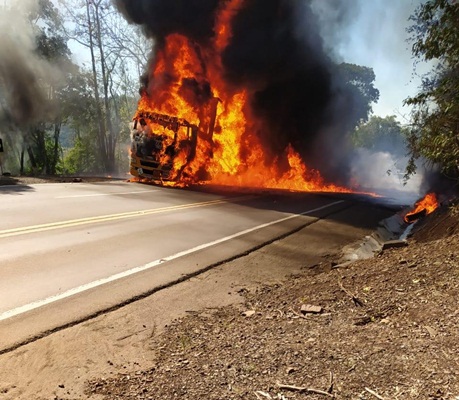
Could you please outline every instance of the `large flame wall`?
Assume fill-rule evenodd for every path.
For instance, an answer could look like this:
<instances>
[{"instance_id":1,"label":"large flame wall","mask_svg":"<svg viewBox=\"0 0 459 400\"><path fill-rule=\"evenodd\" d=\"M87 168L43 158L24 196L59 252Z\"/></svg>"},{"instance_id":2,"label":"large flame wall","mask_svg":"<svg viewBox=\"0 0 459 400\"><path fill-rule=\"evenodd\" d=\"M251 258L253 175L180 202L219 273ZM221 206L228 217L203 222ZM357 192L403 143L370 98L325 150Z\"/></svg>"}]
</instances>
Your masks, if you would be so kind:
<instances>
[{"instance_id":1,"label":"large flame wall","mask_svg":"<svg viewBox=\"0 0 459 400\"><path fill-rule=\"evenodd\" d=\"M216 184L289 189L303 191L351 191L343 187L326 182L317 168L308 167L304 160L308 154L313 154L310 146L321 132L332 130L332 125L324 122L337 120L332 113L331 79L326 58L313 36L307 36L310 43L303 44L292 26L296 10L289 1L278 0L271 2L255 0L204 1L198 6L192 1L187 8L193 12L193 7L208 6L212 16L212 30L204 34L208 15L195 15L204 22L198 35L188 24L179 30L175 15L163 15L163 22L156 14L149 23L145 12L166 3L161 1L139 1L135 6L123 0L118 0L119 6L131 19L148 27L157 42L157 49L147 72L138 111L175 115L199 126L201 131L195 158L185 168L182 178L190 182L206 181ZM219 99L213 137L204 135L210 123L213 98ZM313 157L316 165L328 164L337 148L333 146L333 152ZM186 157L178 157L174 167L179 171ZM177 7L187 9L186 3L179 1ZM145 17L141 16L138 8L143 4ZM246 29L251 33L246 37L247 47L243 37ZM168 30L168 18L172 19Z\"/></svg>"}]
</instances>

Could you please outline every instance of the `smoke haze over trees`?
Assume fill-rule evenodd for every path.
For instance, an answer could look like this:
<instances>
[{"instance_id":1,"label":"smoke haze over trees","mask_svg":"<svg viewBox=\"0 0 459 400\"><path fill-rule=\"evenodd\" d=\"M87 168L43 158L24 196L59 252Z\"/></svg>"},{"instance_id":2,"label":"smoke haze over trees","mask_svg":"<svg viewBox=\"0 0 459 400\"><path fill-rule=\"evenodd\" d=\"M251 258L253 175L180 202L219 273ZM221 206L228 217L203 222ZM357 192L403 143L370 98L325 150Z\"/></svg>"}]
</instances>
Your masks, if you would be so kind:
<instances>
[{"instance_id":1,"label":"smoke haze over trees","mask_svg":"<svg viewBox=\"0 0 459 400\"><path fill-rule=\"evenodd\" d=\"M0 41L0 134L5 140L6 167L13 172L40 174L95 172L112 172L125 168L128 131L127 124L135 109L139 72L146 61L146 40L138 30L132 29L119 14L115 12L110 1L88 1L83 4L77 1L27 0L19 2L7 0L0 7L0 30L2 34ZM93 50L94 59L90 68L73 62L68 44L76 41ZM70 148L62 149L60 142L61 133L65 134L67 143L71 144ZM124 142L118 145L120 137Z\"/></svg>"},{"instance_id":2,"label":"smoke haze over trees","mask_svg":"<svg viewBox=\"0 0 459 400\"><path fill-rule=\"evenodd\" d=\"M71 69L75 67L70 61L68 48L62 34L62 21L58 12L50 1L40 0L39 2L27 1L19 3L5 3L1 9L0 24L1 37L0 44L0 85L2 89L0 123L4 130L7 146L17 152L20 172L24 172L24 161L27 154L32 170L43 170L50 174L55 174L58 157L59 137L62 122L60 106L64 100L67 85L66 76Z\"/></svg>"}]
</instances>

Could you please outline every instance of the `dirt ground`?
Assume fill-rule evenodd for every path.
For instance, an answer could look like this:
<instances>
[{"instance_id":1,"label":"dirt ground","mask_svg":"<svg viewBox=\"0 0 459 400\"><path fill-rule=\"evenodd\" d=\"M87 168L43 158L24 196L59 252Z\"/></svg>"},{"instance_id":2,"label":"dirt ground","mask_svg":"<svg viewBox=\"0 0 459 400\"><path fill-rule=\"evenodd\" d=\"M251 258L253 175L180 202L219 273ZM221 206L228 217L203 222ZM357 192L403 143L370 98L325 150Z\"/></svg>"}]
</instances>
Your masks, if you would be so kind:
<instances>
[{"instance_id":1,"label":"dirt ground","mask_svg":"<svg viewBox=\"0 0 459 400\"><path fill-rule=\"evenodd\" d=\"M86 391L88 398L95 394L103 395L103 399L320 399L324 398L353 399L459 399L459 235L459 219L450 213L444 211L429 217L420 230L413 235L407 247L385 251L373 259L356 262L345 268L331 269L327 262L305 267L303 271L278 284L264 286L252 292L244 292L245 303L220 308L214 311L204 310L176 320L161 335L152 337L151 343L157 349L153 368L137 371L124 371L115 377L95 379L89 382ZM305 305L317 306L318 313L301 312Z\"/></svg>"},{"instance_id":2,"label":"dirt ground","mask_svg":"<svg viewBox=\"0 0 459 400\"><path fill-rule=\"evenodd\" d=\"M260 280L253 285L236 283L223 287L217 271L211 271L181 286L155 295L182 306L171 323L165 310L140 302L135 305L137 311L127 308L77 327L56 334L0 358L2 368L13 370L25 362L30 362L30 370L17 372L14 382L0 382L0 399L22 398L63 400L84 399L106 400L111 399L324 399L400 399L459 400L459 217L448 210L440 210L420 222L406 247L386 250L373 259L359 261L337 269L333 262L340 256L326 253L316 262L304 262L303 267L285 279L263 275L263 263L276 264L267 254L256 254ZM94 356L86 357L79 376L63 377L76 372L75 368L67 370L54 366L52 361L92 347ZM49 386L50 397L44 387L34 398L26 387L18 388L18 382L30 387L37 387L35 380L47 376L41 386ZM201 285L206 300L195 302L188 297L192 285ZM211 289L217 286L224 295L213 299ZM106 365L105 371L95 367L97 358ZM166 326L150 323L163 317ZM112 345L109 337L119 335ZM0 373L3 380L13 375ZM90 373L93 365L98 374ZM114 331L124 325L124 331Z\"/></svg>"}]
</instances>

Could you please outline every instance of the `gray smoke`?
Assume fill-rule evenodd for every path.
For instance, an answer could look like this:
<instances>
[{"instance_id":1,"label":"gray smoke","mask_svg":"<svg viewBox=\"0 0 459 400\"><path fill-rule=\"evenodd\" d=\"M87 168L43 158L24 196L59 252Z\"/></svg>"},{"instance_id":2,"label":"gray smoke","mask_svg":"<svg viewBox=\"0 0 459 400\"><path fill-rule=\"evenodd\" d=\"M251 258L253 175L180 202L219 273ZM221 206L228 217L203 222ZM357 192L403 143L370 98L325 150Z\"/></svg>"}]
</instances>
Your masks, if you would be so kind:
<instances>
[{"instance_id":1,"label":"gray smoke","mask_svg":"<svg viewBox=\"0 0 459 400\"><path fill-rule=\"evenodd\" d=\"M381 99L373 109L382 116L402 113L407 114L401 118L402 124L409 123L409 108L403 107L403 100L416 92L420 82L419 76L431 69L431 65L415 63L411 51L411 44L406 28L412 24L409 18L424 0L408 0L404 1L392 0L349 0L345 2L338 0L312 0L313 8L320 20L320 30L326 47L334 59L338 61L346 60L357 64L373 66L376 74L376 85L381 93ZM439 174L431 171L419 161L416 175L405 181L404 177L408 160L406 147L392 145L388 146L383 143L374 143L373 150L359 149L353 154L351 164L352 176L362 187L371 188L381 193L390 192L395 196L412 201L436 187L439 180Z\"/></svg>"},{"instance_id":2,"label":"gray smoke","mask_svg":"<svg viewBox=\"0 0 459 400\"><path fill-rule=\"evenodd\" d=\"M44 83L56 79L60 74L59 69L39 57L35 51L35 34L31 24L26 16L37 9L38 0L21 0L21 2L16 2L11 6L5 5L0 14L0 122L12 124L18 126L26 126L44 119L52 114L53 110L50 108Z\"/></svg>"},{"instance_id":3,"label":"gray smoke","mask_svg":"<svg viewBox=\"0 0 459 400\"><path fill-rule=\"evenodd\" d=\"M321 36L323 38L325 47L330 55L338 61L345 61L339 51L340 44L348 42L351 34L350 29L354 22L361 17L361 8L360 4L362 0L348 0L344 2L341 0L311 0L311 7L317 17Z\"/></svg>"},{"instance_id":4,"label":"gray smoke","mask_svg":"<svg viewBox=\"0 0 459 400\"><path fill-rule=\"evenodd\" d=\"M408 40L409 36L406 30L412 23L409 19L416 8L425 0L349 0L345 1L335 0L313 0L313 7L320 19L321 34L329 51L337 61L345 61L357 64L370 66L374 68L376 75L376 85L381 93L381 99L373 109L382 116L401 112L405 114L409 114L409 108L403 106L403 100L416 92L421 83L420 76L431 69L431 64L414 62L411 51L412 42Z\"/></svg>"}]
</instances>

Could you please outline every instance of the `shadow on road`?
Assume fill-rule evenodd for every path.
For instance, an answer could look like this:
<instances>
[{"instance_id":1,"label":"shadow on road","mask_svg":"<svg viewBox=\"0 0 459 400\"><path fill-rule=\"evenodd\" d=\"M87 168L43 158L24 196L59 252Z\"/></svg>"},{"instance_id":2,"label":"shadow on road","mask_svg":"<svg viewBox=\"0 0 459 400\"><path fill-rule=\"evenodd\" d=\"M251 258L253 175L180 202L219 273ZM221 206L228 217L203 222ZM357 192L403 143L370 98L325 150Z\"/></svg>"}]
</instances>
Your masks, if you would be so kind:
<instances>
[{"instance_id":1,"label":"shadow on road","mask_svg":"<svg viewBox=\"0 0 459 400\"><path fill-rule=\"evenodd\" d=\"M183 188L171 187L166 187L149 183L134 183L136 184L159 188L182 195L188 191L191 197L200 194L223 196L229 199L242 196L253 196L253 198L237 203L246 207L275 211L291 214L300 214L309 209L313 209L324 204L324 200L328 199L330 203L337 201L344 201L341 205L330 213L314 212L308 215L332 220L347 225L370 230L375 229L380 221L406 208L406 203L387 197L379 197L365 194L353 193L295 192L286 190L216 186L206 185ZM340 212L339 209L351 209L347 212Z\"/></svg>"},{"instance_id":2,"label":"shadow on road","mask_svg":"<svg viewBox=\"0 0 459 400\"><path fill-rule=\"evenodd\" d=\"M25 192L29 192L36 190L32 187L19 181L18 179L12 177L8 177L2 176L0 179L0 194L22 194Z\"/></svg>"}]
</instances>

